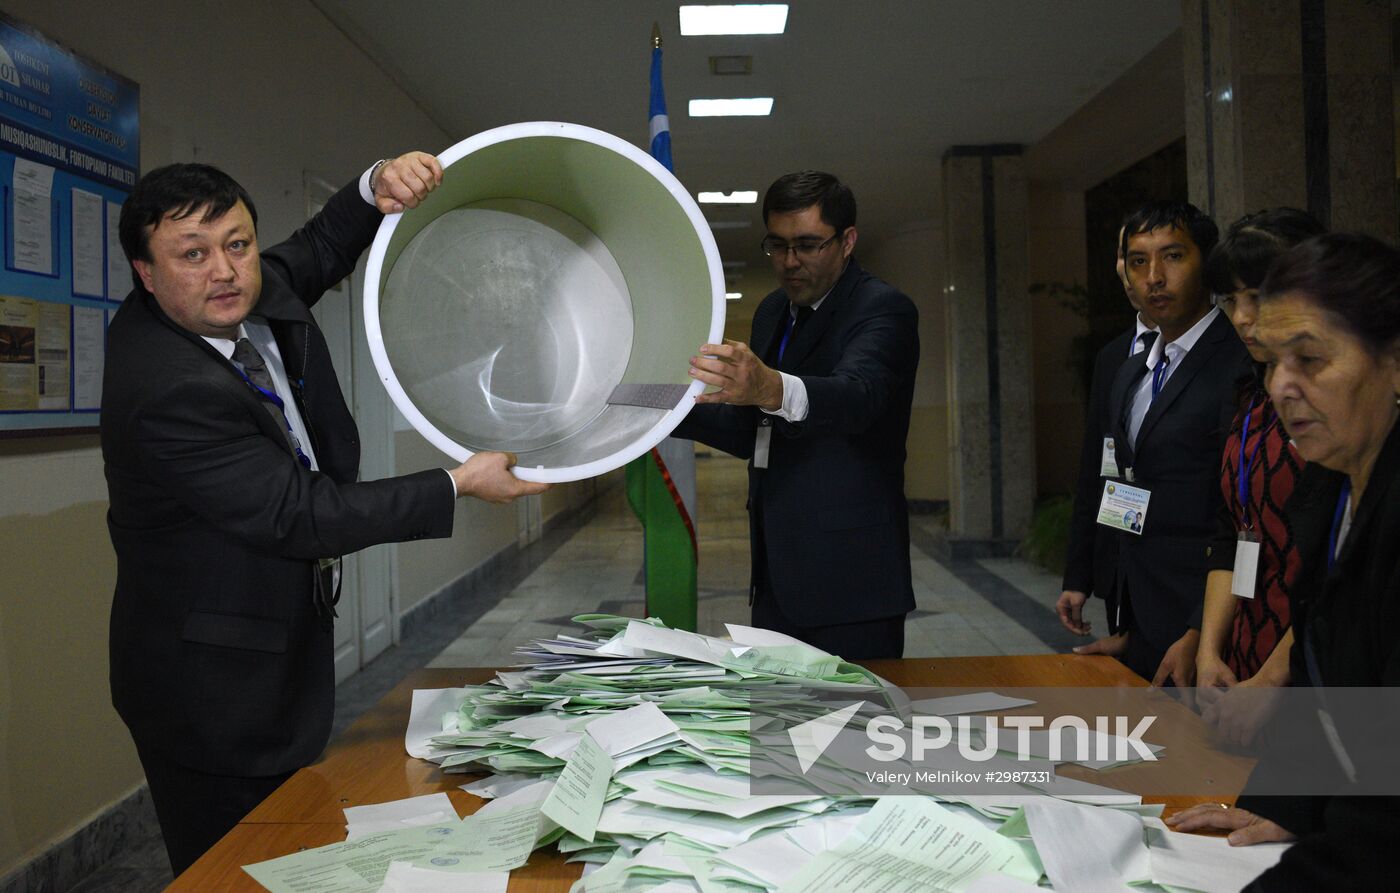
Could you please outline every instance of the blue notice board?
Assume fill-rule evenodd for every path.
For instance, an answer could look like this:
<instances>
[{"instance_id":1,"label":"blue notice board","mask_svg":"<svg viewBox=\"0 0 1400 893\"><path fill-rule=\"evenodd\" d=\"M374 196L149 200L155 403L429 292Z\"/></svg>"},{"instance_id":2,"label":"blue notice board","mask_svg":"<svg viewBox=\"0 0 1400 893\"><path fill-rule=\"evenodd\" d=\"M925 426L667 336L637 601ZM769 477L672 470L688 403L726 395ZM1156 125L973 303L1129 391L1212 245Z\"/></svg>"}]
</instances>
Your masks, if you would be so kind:
<instances>
[{"instance_id":1,"label":"blue notice board","mask_svg":"<svg viewBox=\"0 0 1400 893\"><path fill-rule=\"evenodd\" d=\"M0 13L0 218L3 261L0 265L0 436L90 430L97 425L108 320L131 287L131 273L120 246L117 227L120 208L139 175L139 87L135 82L76 54L31 28Z\"/></svg>"}]
</instances>

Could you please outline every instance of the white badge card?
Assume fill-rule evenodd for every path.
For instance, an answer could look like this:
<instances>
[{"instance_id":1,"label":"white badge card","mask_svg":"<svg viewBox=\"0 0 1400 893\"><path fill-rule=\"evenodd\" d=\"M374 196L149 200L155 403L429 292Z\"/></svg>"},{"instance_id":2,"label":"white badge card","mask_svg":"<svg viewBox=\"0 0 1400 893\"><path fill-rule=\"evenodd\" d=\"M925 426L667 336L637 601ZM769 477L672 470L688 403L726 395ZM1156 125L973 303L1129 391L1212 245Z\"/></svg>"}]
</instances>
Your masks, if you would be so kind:
<instances>
[{"instance_id":1,"label":"white badge card","mask_svg":"<svg viewBox=\"0 0 1400 893\"><path fill-rule=\"evenodd\" d=\"M1261 546L1258 536L1251 531L1242 531L1237 538L1231 588L1232 594L1244 598L1255 598L1257 571Z\"/></svg>"},{"instance_id":2,"label":"white badge card","mask_svg":"<svg viewBox=\"0 0 1400 893\"><path fill-rule=\"evenodd\" d=\"M757 428L753 460L753 467L758 468L768 468L769 454L772 433L772 427L768 425L762 425Z\"/></svg>"},{"instance_id":3,"label":"white badge card","mask_svg":"<svg viewBox=\"0 0 1400 893\"><path fill-rule=\"evenodd\" d=\"M1106 481L1096 523L1115 529L1140 535L1145 525L1148 504L1151 494L1148 490L1115 481Z\"/></svg>"},{"instance_id":4,"label":"white badge card","mask_svg":"<svg viewBox=\"0 0 1400 893\"><path fill-rule=\"evenodd\" d=\"M1115 443L1113 437L1105 437L1103 441L1100 476L1117 477L1119 473L1116 457Z\"/></svg>"}]
</instances>

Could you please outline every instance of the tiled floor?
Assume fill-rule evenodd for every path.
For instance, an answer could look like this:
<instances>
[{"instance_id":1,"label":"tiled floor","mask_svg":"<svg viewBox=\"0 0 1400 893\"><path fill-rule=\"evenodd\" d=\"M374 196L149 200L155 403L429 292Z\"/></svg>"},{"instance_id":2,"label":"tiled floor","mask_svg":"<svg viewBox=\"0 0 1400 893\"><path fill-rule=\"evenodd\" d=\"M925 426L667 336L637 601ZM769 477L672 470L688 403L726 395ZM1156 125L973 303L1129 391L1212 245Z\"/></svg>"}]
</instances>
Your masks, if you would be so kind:
<instances>
[{"instance_id":1,"label":"tiled floor","mask_svg":"<svg viewBox=\"0 0 1400 893\"><path fill-rule=\"evenodd\" d=\"M643 607L641 535L619 487L603 494L593 515L556 529L498 571L494 585L484 586L482 613L464 629L437 628L399 645L339 688L337 699L337 732L375 702L407 673L420 666L509 665L516 644L572 628L571 615L596 611L641 616ZM917 516L912 519L912 563L917 606L906 629L906 657L934 657L1049 652L1075 644L1052 615L1060 580L1020 559L950 560L937 557L943 522L937 517ZM749 565L744 462L719 456L698 458L700 632L723 633L723 622L749 622L746 598ZM137 893L161 889L170 879L158 837L72 888L83 893ZM1094 600L1089 611L1095 629L1105 629L1102 603Z\"/></svg>"}]
</instances>

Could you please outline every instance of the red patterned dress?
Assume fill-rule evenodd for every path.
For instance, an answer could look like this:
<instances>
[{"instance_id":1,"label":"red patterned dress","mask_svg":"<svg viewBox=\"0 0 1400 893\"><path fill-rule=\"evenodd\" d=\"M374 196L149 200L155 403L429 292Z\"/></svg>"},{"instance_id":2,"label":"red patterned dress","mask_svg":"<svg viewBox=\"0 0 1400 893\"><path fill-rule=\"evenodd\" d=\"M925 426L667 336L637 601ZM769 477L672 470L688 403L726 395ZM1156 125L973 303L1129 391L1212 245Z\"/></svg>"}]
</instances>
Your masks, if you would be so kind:
<instances>
[{"instance_id":1,"label":"red patterned dress","mask_svg":"<svg viewBox=\"0 0 1400 893\"><path fill-rule=\"evenodd\" d=\"M1304 463L1292 446L1266 392L1258 385L1246 396L1234 419L1222 458L1221 479L1224 503L1211 561L1212 569L1233 570L1234 546L1240 530L1252 530L1259 536L1260 548L1254 599L1237 598L1233 626L1221 656L1239 681L1255 676L1290 626L1289 592L1298 576L1301 560L1283 511ZM1242 465L1249 467L1246 505L1241 505L1239 471ZM1248 434L1242 455L1240 440L1248 414Z\"/></svg>"}]
</instances>

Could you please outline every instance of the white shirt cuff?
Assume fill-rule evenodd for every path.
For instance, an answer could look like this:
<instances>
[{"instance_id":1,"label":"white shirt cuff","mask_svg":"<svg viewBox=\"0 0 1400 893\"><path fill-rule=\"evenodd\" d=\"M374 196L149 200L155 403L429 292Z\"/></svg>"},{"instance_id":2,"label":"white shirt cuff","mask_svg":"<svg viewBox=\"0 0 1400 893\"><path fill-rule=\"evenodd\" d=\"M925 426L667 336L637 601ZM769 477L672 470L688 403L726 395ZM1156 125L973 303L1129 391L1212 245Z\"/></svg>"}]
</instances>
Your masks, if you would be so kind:
<instances>
[{"instance_id":1,"label":"white shirt cuff","mask_svg":"<svg viewBox=\"0 0 1400 893\"><path fill-rule=\"evenodd\" d=\"M779 372L783 383L783 394L781 407L774 411L762 410L767 414L777 416L791 422L800 422L806 418L809 408L808 396L803 382L799 377L783 372Z\"/></svg>"},{"instance_id":2,"label":"white shirt cuff","mask_svg":"<svg viewBox=\"0 0 1400 893\"><path fill-rule=\"evenodd\" d=\"M365 170L359 180L359 192L362 198L367 204L374 205L376 204L374 196L369 185L371 173L373 172L375 165L372 165Z\"/></svg>"},{"instance_id":3,"label":"white shirt cuff","mask_svg":"<svg viewBox=\"0 0 1400 893\"><path fill-rule=\"evenodd\" d=\"M454 501L458 498L456 487L456 482L452 475L450 470L443 469L444 473L448 475L451 488L452 497Z\"/></svg>"}]
</instances>

